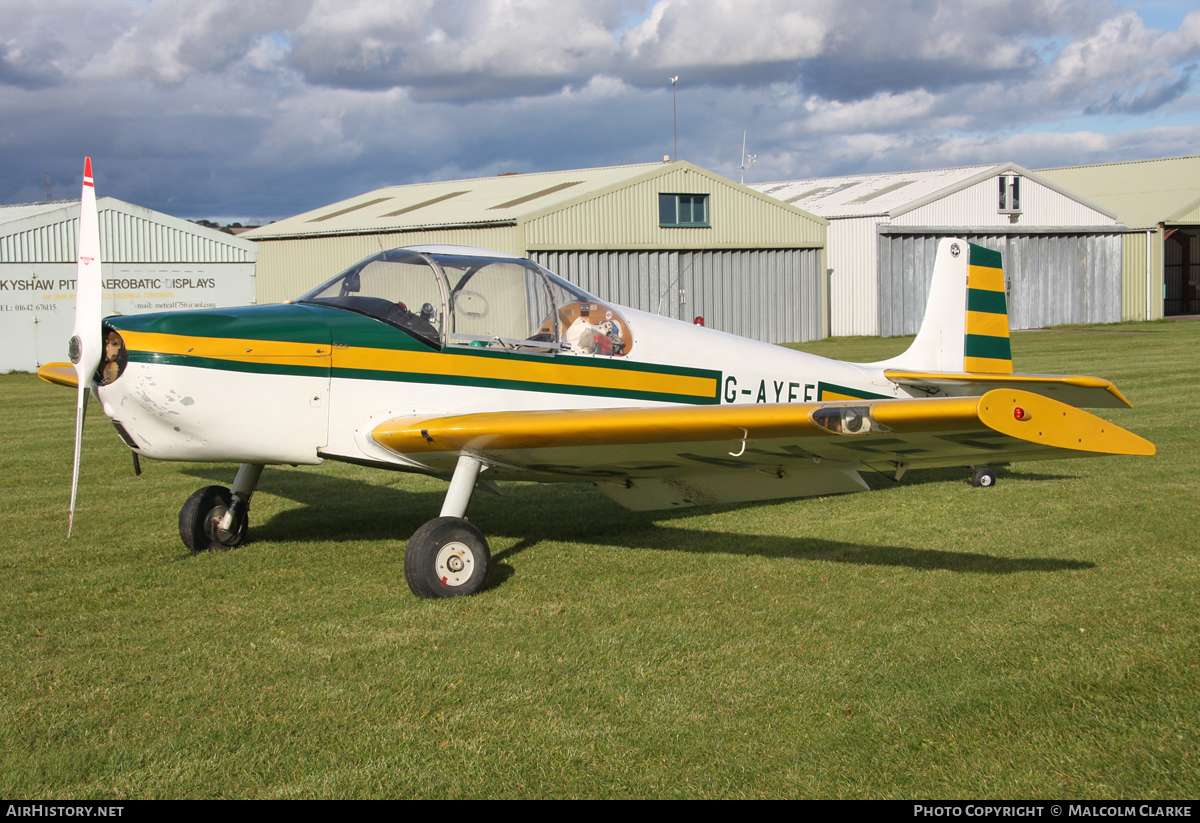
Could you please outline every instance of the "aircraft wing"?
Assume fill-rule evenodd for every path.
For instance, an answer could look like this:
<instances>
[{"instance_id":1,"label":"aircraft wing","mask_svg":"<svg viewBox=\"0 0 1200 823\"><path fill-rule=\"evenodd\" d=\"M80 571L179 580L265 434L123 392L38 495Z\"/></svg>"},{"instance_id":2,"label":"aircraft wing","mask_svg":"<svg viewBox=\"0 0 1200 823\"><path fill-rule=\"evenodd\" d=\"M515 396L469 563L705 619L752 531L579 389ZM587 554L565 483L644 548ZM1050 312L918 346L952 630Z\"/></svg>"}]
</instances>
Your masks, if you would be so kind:
<instances>
[{"instance_id":1,"label":"aircraft wing","mask_svg":"<svg viewBox=\"0 0 1200 823\"><path fill-rule=\"evenodd\" d=\"M498 478L547 481L592 480L608 494L630 508L645 509L838 493L866 488L857 472L864 469L891 472L924 467L983 465L1018 461L1121 454L1154 455L1154 444L1096 416L1035 393L1000 388L978 397L815 403L498 412L437 417L397 417L375 426L369 435L379 446L438 473L451 471L461 452L478 457Z\"/></svg>"},{"instance_id":2,"label":"aircraft wing","mask_svg":"<svg viewBox=\"0 0 1200 823\"><path fill-rule=\"evenodd\" d=\"M977 396L994 389L1018 389L1043 395L1073 406L1092 408L1119 408L1132 406L1111 380L1079 375L1041 375L1027 374L940 372L887 369L884 376L895 383L924 392L931 396Z\"/></svg>"}]
</instances>

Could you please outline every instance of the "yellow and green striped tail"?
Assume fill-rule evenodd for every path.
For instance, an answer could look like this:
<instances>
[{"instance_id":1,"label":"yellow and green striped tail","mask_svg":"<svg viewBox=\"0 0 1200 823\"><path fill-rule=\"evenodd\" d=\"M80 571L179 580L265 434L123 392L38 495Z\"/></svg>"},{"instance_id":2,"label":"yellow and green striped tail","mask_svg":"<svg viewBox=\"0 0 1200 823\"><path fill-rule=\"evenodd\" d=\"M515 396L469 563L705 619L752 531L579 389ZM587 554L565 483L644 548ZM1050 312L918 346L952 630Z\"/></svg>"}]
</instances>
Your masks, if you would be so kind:
<instances>
[{"instance_id":1,"label":"yellow and green striped tail","mask_svg":"<svg viewBox=\"0 0 1200 823\"><path fill-rule=\"evenodd\" d=\"M968 372L1013 373L1004 277L1001 253L969 243L970 255L968 271L963 369Z\"/></svg>"}]
</instances>

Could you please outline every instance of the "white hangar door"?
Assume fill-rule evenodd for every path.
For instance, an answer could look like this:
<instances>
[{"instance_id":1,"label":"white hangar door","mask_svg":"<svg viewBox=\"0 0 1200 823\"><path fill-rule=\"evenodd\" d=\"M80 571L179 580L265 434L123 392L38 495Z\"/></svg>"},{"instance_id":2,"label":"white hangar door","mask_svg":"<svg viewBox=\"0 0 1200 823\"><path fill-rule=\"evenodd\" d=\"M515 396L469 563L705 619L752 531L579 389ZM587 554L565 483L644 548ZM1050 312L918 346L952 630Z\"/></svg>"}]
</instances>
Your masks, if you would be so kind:
<instances>
[{"instance_id":1,"label":"white hangar door","mask_svg":"<svg viewBox=\"0 0 1200 823\"><path fill-rule=\"evenodd\" d=\"M1005 273L1010 329L1027 329L1074 323L1110 323L1122 320L1122 279L1121 234L1113 233L1052 234L1048 233L1010 234L964 234L970 242L1001 252ZM947 233L880 233L878 238L880 335L885 336L916 334L924 314L937 244Z\"/></svg>"}]
</instances>

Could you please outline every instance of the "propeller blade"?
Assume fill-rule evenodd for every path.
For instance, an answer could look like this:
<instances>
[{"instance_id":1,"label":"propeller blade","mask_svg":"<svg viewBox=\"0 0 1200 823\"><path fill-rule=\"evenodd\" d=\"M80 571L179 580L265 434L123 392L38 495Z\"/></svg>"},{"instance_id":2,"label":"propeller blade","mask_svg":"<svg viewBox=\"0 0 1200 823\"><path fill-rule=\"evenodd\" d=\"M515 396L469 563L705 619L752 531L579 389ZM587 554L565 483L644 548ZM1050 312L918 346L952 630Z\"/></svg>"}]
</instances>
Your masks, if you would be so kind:
<instances>
[{"instance_id":1,"label":"propeller blade","mask_svg":"<svg viewBox=\"0 0 1200 823\"><path fill-rule=\"evenodd\" d=\"M88 399L95 373L100 363L103 347L101 321L101 271L99 225L91 161L89 156L85 161L77 242L78 261L76 306L74 329L69 346L69 355L76 372L78 391L73 473L68 533L71 537L78 485L83 427Z\"/></svg>"}]
</instances>

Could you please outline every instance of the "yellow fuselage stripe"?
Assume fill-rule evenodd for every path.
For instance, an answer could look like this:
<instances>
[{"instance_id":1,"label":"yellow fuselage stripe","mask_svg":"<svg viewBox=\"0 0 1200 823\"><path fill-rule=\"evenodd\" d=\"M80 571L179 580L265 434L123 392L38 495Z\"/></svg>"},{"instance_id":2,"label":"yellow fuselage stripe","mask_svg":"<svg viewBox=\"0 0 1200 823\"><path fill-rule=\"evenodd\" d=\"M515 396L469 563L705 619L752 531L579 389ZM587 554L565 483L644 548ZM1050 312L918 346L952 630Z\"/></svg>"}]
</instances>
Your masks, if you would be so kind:
<instances>
[{"instance_id":1,"label":"yellow fuselage stripe","mask_svg":"<svg viewBox=\"0 0 1200 823\"><path fill-rule=\"evenodd\" d=\"M587 368L586 361L568 364L557 363L549 359L545 362L431 352L420 352L365 348L335 349L333 363L334 368L397 372L479 379L586 386L598 389L612 389L702 397L715 397L718 382L713 377L699 377L605 368Z\"/></svg>"},{"instance_id":2,"label":"yellow fuselage stripe","mask_svg":"<svg viewBox=\"0 0 1200 823\"><path fill-rule=\"evenodd\" d=\"M157 333L122 331L122 335L129 350L243 362L313 366L316 358L328 358L333 368L564 385L710 398L716 395L718 381L714 378L588 366L589 358L571 355L572 363L541 362L462 354L366 348L332 348L326 345L265 340L195 337Z\"/></svg>"},{"instance_id":3,"label":"yellow fuselage stripe","mask_svg":"<svg viewBox=\"0 0 1200 823\"><path fill-rule=\"evenodd\" d=\"M330 345L264 340L196 337L158 333L121 331L127 350L247 362L265 362L290 365L313 365L313 358L330 358Z\"/></svg>"}]
</instances>

